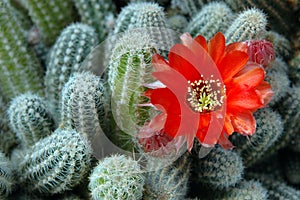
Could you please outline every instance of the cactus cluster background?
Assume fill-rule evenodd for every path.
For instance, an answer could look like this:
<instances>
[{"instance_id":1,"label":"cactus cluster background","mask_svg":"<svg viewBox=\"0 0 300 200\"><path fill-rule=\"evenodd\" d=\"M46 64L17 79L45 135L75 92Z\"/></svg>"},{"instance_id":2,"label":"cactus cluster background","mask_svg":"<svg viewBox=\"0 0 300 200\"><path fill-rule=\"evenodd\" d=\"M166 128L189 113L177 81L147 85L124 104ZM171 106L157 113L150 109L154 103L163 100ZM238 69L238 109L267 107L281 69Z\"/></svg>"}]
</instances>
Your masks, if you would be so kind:
<instances>
[{"instance_id":1,"label":"cactus cluster background","mask_svg":"<svg viewBox=\"0 0 300 200\"><path fill-rule=\"evenodd\" d=\"M296 0L283 1L277 0L225 0L221 1L207 0L123 0L119 1L107 0L0 0L0 199L11 200L71 199L76 200L92 199L97 200L134 200L235 199L239 200L248 199L283 199L300 200L300 3ZM128 155L113 154L97 160L93 151L96 147L92 140L104 131L105 135L118 147L135 152L143 151L138 141L135 127L140 127L154 115L153 110L137 105L147 103L147 99L143 95L146 84L153 81L151 58L155 52L164 55L171 46L177 42L181 33L188 32L193 36L200 34L209 39L220 30L224 34L228 43L257 39L266 39L274 46L276 58L266 73L266 79L271 85L275 95L268 107L259 110L254 114L257 124L256 133L250 137L234 134L229 138L236 148L227 151L217 145L202 159L199 155L200 145L196 140L192 152L186 152L170 165L166 166L151 160L146 164ZM102 53L98 55L93 54L100 43ZM107 69L104 73L100 74L100 67Z\"/></svg>"}]
</instances>

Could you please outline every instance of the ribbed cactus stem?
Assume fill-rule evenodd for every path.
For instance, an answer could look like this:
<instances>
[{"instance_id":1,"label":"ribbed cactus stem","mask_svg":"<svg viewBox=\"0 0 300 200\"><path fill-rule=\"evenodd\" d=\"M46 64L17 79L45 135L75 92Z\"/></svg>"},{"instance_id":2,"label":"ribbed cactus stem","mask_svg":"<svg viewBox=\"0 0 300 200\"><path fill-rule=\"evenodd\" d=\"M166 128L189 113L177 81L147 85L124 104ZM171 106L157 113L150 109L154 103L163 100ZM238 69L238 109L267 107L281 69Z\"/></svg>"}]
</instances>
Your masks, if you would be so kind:
<instances>
[{"instance_id":1,"label":"ribbed cactus stem","mask_svg":"<svg viewBox=\"0 0 300 200\"><path fill-rule=\"evenodd\" d=\"M248 181L244 180L240 182L239 182L236 187L231 187L225 190L212 192L213 194L213 199L216 200L248 200L252 199L259 200L267 200L268 198L268 190L262 186L260 182L252 180Z\"/></svg>"},{"instance_id":2,"label":"ribbed cactus stem","mask_svg":"<svg viewBox=\"0 0 300 200\"><path fill-rule=\"evenodd\" d=\"M33 0L23 0L24 5L28 11L31 18L39 30L43 38L44 43L50 46L54 43L57 37L65 26L66 26L73 21L72 10L72 0L66 0L62 1L58 0L45 1Z\"/></svg>"},{"instance_id":3,"label":"ribbed cactus stem","mask_svg":"<svg viewBox=\"0 0 300 200\"><path fill-rule=\"evenodd\" d=\"M243 161L244 165L248 167L252 165L263 157L268 148L274 144L278 139L281 135L283 130L283 125L281 120L281 116L277 112L273 111L269 108L263 108L254 113L256 121L257 126L255 134L247 138L243 136L239 135L234 135L234 138L232 138L233 143L236 147L237 151L241 154Z\"/></svg>"},{"instance_id":4,"label":"ribbed cactus stem","mask_svg":"<svg viewBox=\"0 0 300 200\"><path fill-rule=\"evenodd\" d=\"M180 200L185 198L187 194L188 188L188 182L190 175L190 160L187 155L184 155L172 164L168 166L164 166L163 163L153 162L148 163L148 167L149 171L146 175L145 187L144 196L144 200L154 200L158 199L173 200Z\"/></svg>"},{"instance_id":5,"label":"ribbed cactus stem","mask_svg":"<svg viewBox=\"0 0 300 200\"><path fill-rule=\"evenodd\" d=\"M1 151L0 154L0 199L5 199L12 191L14 182L13 178L13 174L11 165L9 160L5 156Z\"/></svg>"},{"instance_id":6,"label":"ribbed cactus stem","mask_svg":"<svg viewBox=\"0 0 300 200\"><path fill-rule=\"evenodd\" d=\"M40 139L50 135L54 128L54 121L45 101L40 97L34 94L28 93L17 96L12 100L9 108L7 112L9 117L10 126L17 136L23 145L27 147L31 146L40 140Z\"/></svg>"},{"instance_id":7,"label":"ribbed cactus stem","mask_svg":"<svg viewBox=\"0 0 300 200\"><path fill-rule=\"evenodd\" d=\"M195 162L194 171L200 183L206 184L213 188L217 188L221 189L223 188L227 188L236 184L241 180L244 168L241 156L237 153L233 151L223 149L219 147L215 147L217 148L212 149L207 156L201 159L196 159Z\"/></svg>"},{"instance_id":8,"label":"ribbed cactus stem","mask_svg":"<svg viewBox=\"0 0 300 200\"><path fill-rule=\"evenodd\" d=\"M107 95L105 91L104 84L101 79L97 76L89 72L84 72L82 73L77 73L73 75L63 88L62 97L61 123L60 126L63 127L69 127L74 129L82 135L90 140L93 140L92 136L101 133L102 129L100 123L106 118L108 114L106 108L110 105L106 105L106 101Z\"/></svg>"},{"instance_id":9,"label":"ribbed cactus stem","mask_svg":"<svg viewBox=\"0 0 300 200\"><path fill-rule=\"evenodd\" d=\"M289 59L292 53L292 46L290 41L284 36L274 31L267 31L264 36L264 38L272 43L275 51L276 56L279 56L285 59Z\"/></svg>"},{"instance_id":10,"label":"ribbed cactus stem","mask_svg":"<svg viewBox=\"0 0 300 200\"><path fill-rule=\"evenodd\" d=\"M254 39L258 39L262 37L265 34L267 22L266 15L260 10L252 8L244 11L240 13L237 17L228 28L225 33L226 42L229 43L237 42Z\"/></svg>"},{"instance_id":11,"label":"ribbed cactus stem","mask_svg":"<svg viewBox=\"0 0 300 200\"><path fill-rule=\"evenodd\" d=\"M118 200L120 199L125 200L138 200L142 199L143 188L144 184L144 177L141 169L138 162L129 157L122 155L113 155L102 160L100 160L98 164L94 169L90 177L89 188L93 200L103 200L101 199Z\"/></svg>"},{"instance_id":12,"label":"ribbed cactus stem","mask_svg":"<svg viewBox=\"0 0 300 200\"><path fill-rule=\"evenodd\" d=\"M94 27L96 32L98 35L99 41L103 41L111 30L112 30L114 23L114 15L116 11L116 9L113 1L111 0L74 0L75 5L81 17L81 22Z\"/></svg>"},{"instance_id":13,"label":"ribbed cactus stem","mask_svg":"<svg viewBox=\"0 0 300 200\"><path fill-rule=\"evenodd\" d=\"M129 31L123 35L123 37L119 39L112 53L109 64L108 80L112 93L112 111L117 124L121 130L130 135L135 135L137 130L136 128L144 123L148 116L145 108L137 105L146 102L146 98L141 95L145 92L144 84L153 82L153 78L151 74L153 70L152 63L151 65L152 55L157 51L149 36L142 31L135 31L131 32Z\"/></svg>"},{"instance_id":14,"label":"ribbed cactus stem","mask_svg":"<svg viewBox=\"0 0 300 200\"><path fill-rule=\"evenodd\" d=\"M252 179L255 179L261 182L264 187L268 190L268 195L269 199L273 199L278 200L282 199L297 200L300 198L300 191L294 188L287 185L284 181L280 181L275 177L271 175L258 174L254 173L249 173L251 174L246 175Z\"/></svg>"},{"instance_id":15,"label":"ribbed cactus stem","mask_svg":"<svg viewBox=\"0 0 300 200\"><path fill-rule=\"evenodd\" d=\"M178 0L171 0L171 7L175 9L179 9L183 14L186 14L190 16L195 16L204 5L205 5L206 1L204 0L184 0L186 1Z\"/></svg>"},{"instance_id":16,"label":"ribbed cactus stem","mask_svg":"<svg viewBox=\"0 0 300 200\"><path fill-rule=\"evenodd\" d=\"M31 150L27 152L19 166L20 184L23 184L29 192L36 192L44 194L52 194L61 193L72 188L80 183L80 182L86 175L91 165L91 149L88 143L80 135L80 134L73 130L67 130L57 129L53 134L41 140L34 145Z\"/></svg>"},{"instance_id":17,"label":"ribbed cactus stem","mask_svg":"<svg viewBox=\"0 0 300 200\"><path fill-rule=\"evenodd\" d=\"M47 98L50 103L50 107L56 118L59 118L59 114L61 105L61 95L62 89L64 85L69 79L72 74L76 72L83 71L87 71L87 65L82 66L81 64L86 57L97 44L98 42L97 35L92 27L81 23L72 24L65 28L59 36L50 53L45 79L46 93Z\"/></svg>"},{"instance_id":18,"label":"ribbed cactus stem","mask_svg":"<svg viewBox=\"0 0 300 200\"><path fill-rule=\"evenodd\" d=\"M191 34L193 36L195 36L199 34L203 35L206 38L210 38L214 36L218 31L223 32L225 32L228 27L229 26L230 26L233 19L233 13L231 10L225 3L221 2L211 2L202 7L202 8L190 21L186 29L185 30Z\"/></svg>"},{"instance_id":19,"label":"ribbed cactus stem","mask_svg":"<svg viewBox=\"0 0 300 200\"><path fill-rule=\"evenodd\" d=\"M300 86L300 51L298 51L298 53L297 51L291 60L290 59L289 65L289 69L288 73L291 80L293 84L296 84L294 85Z\"/></svg>"},{"instance_id":20,"label":"ribbed cactus stem","mask_svg":"<svg viewBox=\"0 0 300 200\"><path fill-rule=\"evenodd\" d=\"M10 5L4 2L0 2L0 27L1 25L0 34L0 89L3 95L8 100L18 95L18 94L30 91L41 94L43 93L42 68L38 65L38 61L31 51L27 47L26 40L24 34L16 17L10 7Z\"/></svg>"}]
</instances>

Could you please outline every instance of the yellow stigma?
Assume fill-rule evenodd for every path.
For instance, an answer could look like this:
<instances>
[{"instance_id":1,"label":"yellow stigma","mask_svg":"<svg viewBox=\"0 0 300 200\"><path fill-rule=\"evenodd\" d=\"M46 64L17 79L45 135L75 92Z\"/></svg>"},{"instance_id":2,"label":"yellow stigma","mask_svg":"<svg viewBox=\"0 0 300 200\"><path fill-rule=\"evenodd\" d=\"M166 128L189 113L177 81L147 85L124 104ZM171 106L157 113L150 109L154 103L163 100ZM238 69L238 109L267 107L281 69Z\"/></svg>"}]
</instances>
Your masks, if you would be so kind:
<instances>
[{"instance_id":1,"label":"yellow stigma","mask_svg":"<svg viewBox=\"0 0 300 200\"><path fill-rule=\"evenodd\" d=\"M188 88L187 102L188 101L192 109L197 112L207 112L215 110L217 107L221 107L224 102L226 88L221 83L219 79L213 79L213 75L212 74L209 80L197 80L193 82L189 81L187 82L191 85Z\"/></svg>"}]
</instances>

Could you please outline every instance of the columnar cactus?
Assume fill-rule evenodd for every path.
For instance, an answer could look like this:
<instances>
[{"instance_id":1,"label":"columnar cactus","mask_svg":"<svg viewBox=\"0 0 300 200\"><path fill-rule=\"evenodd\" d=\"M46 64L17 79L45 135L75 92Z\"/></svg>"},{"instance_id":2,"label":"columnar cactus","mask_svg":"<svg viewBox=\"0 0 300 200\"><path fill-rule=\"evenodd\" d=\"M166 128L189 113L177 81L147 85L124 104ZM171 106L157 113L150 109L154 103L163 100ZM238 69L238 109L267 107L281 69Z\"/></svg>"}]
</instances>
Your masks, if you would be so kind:
<instances>
[{"instance_id":1,"label":"columnar cactus","mask_svg":"<svg viewBox=\"0 0 300 200\"><path fill-rule=\"evenodd\" d=\"M21 93L25 92L30 91L41 94L43 93L42 68L38 65L38 61L34 55L27 47L26 41L23 30L21 30L20 24L16 17L13 13L11 9L10 5L2 1L0 4L0 24L1 28L0 31L0 89L3 94L7 100L9 100L14 97Z\"/></svg>"},{"instance_id":2,"label":"columnar cactus","mask_svg":"<svg viewBox=\"0 0 300 200\"><path fill-rule=\"evenodd\" d=\"M229 43L238 42L252 39L256 39L261 38L265 34L267 22L266 15L260 10L252 8L244 11L239 14L226 31L225 34L226 42Z\"/></svg>"},{"instance_id":3,"label":"columnar cactus","mask_svg":"<svg viewBox=\"0 0 300 200\"><path fill-rule=\"evenodd\" d=\"M13 183L13 176L11 168L11 166L8 159L6 158L2 152L0 152L0 199L7 197L12 191Z\"/></svg>"},{"instance_id":4,"label":"columnar cactus","mask_svg":"<svg viewBox=\"0 0 300 200\"><path fill-rule=\"evenodd\" d=\"M70 76L74 73L80 71L86 71L86 65L81 67L81 64L94 47L97 45L98 41L97 36L93 28L85 24L77 23L78 24L73 24L64 29L58 38L51 51L49 57L49 62L47 66L46 77L45 76L46 96L49 101L52 112L54 113L56 118L59 118L59 113L61 105L61 94L64 84L68 81ZM55 121L59 121L58 119Z\"/></svg>"},{"instance_id":5,"label":"columnar cactus","mask_svg":"<svg viewBox=\"0 0 300 200\"><path fill-rule=\"evenodd\" d=\"M174 30L180 33L183 32L183 31L186 27L188 23L188 22L185 16L177 14L172 16L167 19L167 24L168 24L170 29Z\"/></svg>"},{"instance_id":6,"label":"columnar cactus","mask_svg":"<svg viewBox=\"0 0 300 200\"><path fill-rule=\"evenodd\" d=\"M75 5L81 17L81 22L94 27L97 34L100 42L103 41L113 27L114 21L114 15L116 11L116 9L113 1L111 0L74 0Z\"/></svg>"},{"instance_id":7,"label":"columnar cactus","mask_svg":"<svg viewBox=\"0 0 300 200\"><path fill-rule=\"evenodd\" d=\"M65 26L66 26L73 21L72 12L73 14L72 5L72 0L67 0L63 1L57 0L48 1L28 0L23 0L23 4L28 11L31 18L39 30L43 38L44 43L50 46L54 43L57 37Z\"/></svg>"},{"instance_id":8,"label":"columnar cactus","mask_svg":"<svg viewBox=\"0 0 300 200\"><path fill-rule=\"evenodd\" d=\"M73 130L67 130L57 129L54 133L36 143L31 150L27 152L19 166L19 170L20 182L28 191L41 193L45 195L60 193L69 190L78 184L86 175L91 165L91 148L84 138L77 132Z\"/></svg>"},{"instance_id":9,"label":"columnar cactus","mask_svg":"<svg viewBox=\"0 0 300 200\"><path fill-rule=\"evenodd\" d=\"M61 124L59 125L62 127L67 127L72 128L88 139L92 140L91 136L101 133L101 129L100 122L106 119L108 114L106 108L110 105L106 105L106 98L107 98L104 84L99 77L89 72L84 72L82 73L75 73L65 85L62 92Z\"/></svg>"},{"instance_id":10,"label":"columnar cactus","mask_svg":"<svg viewBox=\"0 0 300 200\"><path fill-rule=\"evenodd\" d=\"M188 188L188 182L190 174L190 161L187 155L184 155L172 164L168 166L164 166L163 163L149 163L147 168L150 172L147 172L145 182L144 200L154 200L158 199L173 200L180 200L185 198L187 194Z\"/></svg>"},{"instance_id":11,"label":"columnar cactus","mask_svg":"<svg viewBox=\"0 0 300 200\"><path fill-rule=\"evenodd\" d=\"M128 31L119 39L112 52L109 65L108 80L112 93L111 101L113 114L116 121L121 130L131 135L135 135L137 126L142 125L148 117L147 112L144 107L139 107L138 104L145 103L146 99L141 95L145 92L144 84L154 82L151 74L153 69L151 62L152 56L156 51L156 49L149 36L142 31L134 31L132 32Z\"/></svg>"},{"instance_id":12,"label":"columnar cactus","mask_svg":"<svg viewBox=\"0 0 300 200\"><path fill-rule=\"evenodd\" d=\"M137 200L142 199L143 188L144 184L144 177L137 161L133 160L131 157L127 157L123 155L112 155L112 156L104 158L104 160L100 160L98 165L94 169L90 177L89 189L93 200L103 200L101 199L118 200L120 199L125 200Z\"/></svg>"},{"instance_id":13,"label":"columnar cactus","mask_svg":"<svg viewBox=\"0 0 300 200\"><path fill-rule=\"evenodd\" d=\"M206 1L204 0L187 0L183 1L179 0L171 0L171 7L174 9L178 9L184 14L186 14L190 16L190 17L196 15L203 6L205 5Z\"/></svg>"},{"instance_id":14,"label":"columnar cactus","mask_svg":"<svg viewBox=\"0 0 300 200\"><path fill-rule=\"evenodd\" d=\"M54 121L48 109L45 101L40 97L34 94L27 93L18 96L12 100L9 108L7 112L9 117L9 121L11 129L13 130L21 142L21 144L27 147L31 146L40 140L40 139L50 135L54 128Z\"/></svg>"},{"instance_id":15,"label":"columnar cactus","mask_svg":"<svg viewBox=\"0 0 300 200\"><path fill-rule=\"evenodd\" d=\"M206 38L210 38L214 36L218 31L225 32L228 27L231 23L233 19L233 13L231 10L225 3L221 2L214 2L204 5L201 10L190 20L186 30L188 32L193 36L197 36L195 35L199 34L203 35Z\"/></svg>"},{"instance_id":16,"label":"columnar cactus","mask_svg":"<svg viewBox=\"0 0 300 200\"><path fill-rule=\"evenodd\" d=\"M252 199L261 200L267 200L268 198L268 193L267 189L264 188L260 182L252 180L248 181L244 180L240 182L239 182L236 187L231 187L225 190L212 192L213 199L218 200L248 200Z\"/></svg>"},{"instance_id":17,"label":"columnar cactus","mask_svg":"<svg viewBox=\"0 0 300 200\"><path fill-rule=\"evenodd\" d=\"M229 187L234 185L241 180L244 168L241 156L237 153L233 151L229 150L225 150L219 147L215 147L217 148L212 149L207 156L201 159L195 159L194 168L195 175L201 183L209 185L214 188L218 188L220 189Z\"/></svg>"},{"instance_id":18,"label":"columnar cactus","mask_svg":"<svg viewBox=\"0 0 300 200\"><path fill-rule=\"evenodd\" d=\"M297 200L300 198L300 191L295 189L295 188L288 186L285 182L281 181L278 181L277 178L271 175L269 175L249 173L247 176L249 178L257 180L262 183L263 187L265 187L268 191L268 198L271 199L278 200L282 199Z\"/></svg>"},{"instance_id":19,"label":"columnar cactus","mask_svg":"<svg viewBox=\"0 0 300 200\"><path fill-rule=\"evenodd\" d=\"M281 135L283 130L283 125L281 121L281 117L278 112L273 111L269 108L263 108L254 113L254 116L256 120L257 126L255 134L249 138L239 135L234 135L231 140L236 147L237 151L241 154L243 161L244 165L248 167L252 165L263 157L268 148L270 148L278 139Z\"/></svg>"}]
</instances>

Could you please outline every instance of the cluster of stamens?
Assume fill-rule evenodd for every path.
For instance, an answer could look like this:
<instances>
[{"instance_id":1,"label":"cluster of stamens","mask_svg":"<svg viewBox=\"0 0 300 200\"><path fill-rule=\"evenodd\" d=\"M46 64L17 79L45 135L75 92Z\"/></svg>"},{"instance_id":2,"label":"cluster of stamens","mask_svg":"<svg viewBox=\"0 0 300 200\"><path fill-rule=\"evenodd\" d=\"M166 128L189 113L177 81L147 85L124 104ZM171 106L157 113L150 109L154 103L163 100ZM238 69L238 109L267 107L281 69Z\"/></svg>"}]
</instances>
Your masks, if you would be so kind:
<instances>
[{"instance_id":1,"label":"cluster of stamens","mask_svg":"<svg viewBox=\"0 0 300 200\"><path fill-rule=\"evenodd\" d=\"M194 81L195 82L187 81L190 85L188 88L187 102L188 101L192 109L197 112L209 112L214 110L219 107L221 107L224 102L226 88L222 84L219 79L213 79L213 75L212 74L209 80L204 80L202 75L201 77L202 79Z\"/></svg>"}]
</instances>

